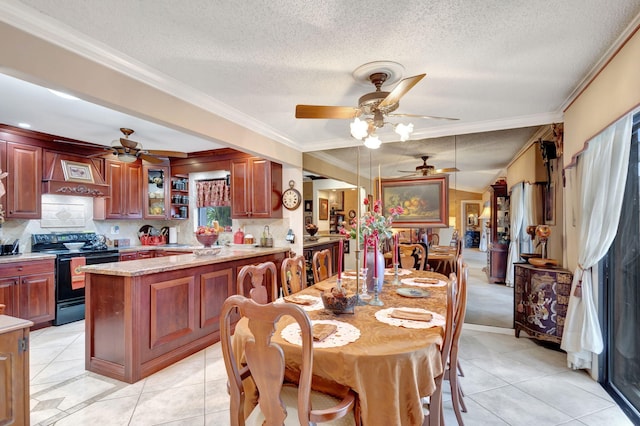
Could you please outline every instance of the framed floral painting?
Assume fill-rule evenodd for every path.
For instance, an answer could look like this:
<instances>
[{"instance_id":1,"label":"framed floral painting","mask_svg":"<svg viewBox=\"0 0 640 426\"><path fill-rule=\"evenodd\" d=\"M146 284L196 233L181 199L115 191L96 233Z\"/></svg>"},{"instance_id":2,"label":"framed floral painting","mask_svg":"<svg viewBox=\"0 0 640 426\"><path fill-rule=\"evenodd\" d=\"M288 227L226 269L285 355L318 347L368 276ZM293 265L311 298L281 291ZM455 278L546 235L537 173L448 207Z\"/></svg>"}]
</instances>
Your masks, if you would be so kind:
<instances>
[{"instance_id":1,"label":"framed floral painting","mask_svg":"<svg viewBox=\"0 0 640 426\"><path fill-rule=\"evenodd\" d=\"M448 203L448 192L449 188L447 175L441 175L410 179L382 179L380 185L383 215L387 213L391 207L402 206L405 212L394 219L393 226L399 228L432 227L448 227L449 208Z\"/></svg>"}]
</instances>

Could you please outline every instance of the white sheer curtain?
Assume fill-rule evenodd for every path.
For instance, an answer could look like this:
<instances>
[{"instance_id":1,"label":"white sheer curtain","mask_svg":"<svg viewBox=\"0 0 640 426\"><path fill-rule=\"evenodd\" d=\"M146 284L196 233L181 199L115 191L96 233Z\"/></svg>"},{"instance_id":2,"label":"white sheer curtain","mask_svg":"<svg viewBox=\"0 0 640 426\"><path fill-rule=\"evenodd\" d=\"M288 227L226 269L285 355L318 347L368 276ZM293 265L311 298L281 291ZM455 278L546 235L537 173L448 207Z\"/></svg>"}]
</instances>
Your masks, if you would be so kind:
<instances>
[{"instance_id":1,"label":"white sheer curtain","mask_svg":"<svg viewBox=\"0 0 640 426\"><path fill-rule=\"evenodd\" d=\"M520 235L523 221L525 217L524 194L524 183L519 183L512 188L510 199L510 213L511 217L510 226L510 238L509 251L507 261L507 267L505 279L505 284L510 287L514 287L514 270L513 263L519 260L520 255L519 253Z\"/></svg>"},{"instance_id":2,"label":"white sheer curtain","mask_svg":"<svg viewBox=\"0 0 640 426\"><path fill-rule=\"evenodd\" d=\"M578 232L578 264L574 275L561 346L567 353L569 367L578 369L591 367L592 356L601 352L603 348L603 341L593 295L592 269L607 252L616 234L619 220L627 173L632 123L632 113L606 129L589 142L588 147L578 158L576 168L567 170L567 175L574 195L572 208L576 227Z\"/></svg>"},{"instance_id":3,"label":"white sheer curtain","mask_svg":"<svg viewBox=\"0 0 640 426\"><path fill-rule=\"evenodd\" d=\"M541 211L536 202L536 193L538 185L533 185L525 182L523 189L523 203L524 213L521 228L524 232L521 232L522 242L519 247L521 252L530 253L534 250L532 243L533 243L530 235L526 233L526 227L540 224L537 212ZM526 251L522 251L525 244L526 244Z\"/></svg>"},{"instance_id":4,"label":"white sheer curtain","mask_svg":"<svg viewBox=\"0 0 640 426\"><path fill-rule=\"evenodd\" d=\"M522 243L528 243L530 248L531 243L529 235L522 231L528 226L537 224L535 214L534 192L532 184L522 183L515 186L512 190L510 200L511 224L510 222L511 238L507 262L507 268L505 282L507 286L513 287L514 283L514 268L513 264L520 260L521 246Z\"/></svg>"}]
</instances>

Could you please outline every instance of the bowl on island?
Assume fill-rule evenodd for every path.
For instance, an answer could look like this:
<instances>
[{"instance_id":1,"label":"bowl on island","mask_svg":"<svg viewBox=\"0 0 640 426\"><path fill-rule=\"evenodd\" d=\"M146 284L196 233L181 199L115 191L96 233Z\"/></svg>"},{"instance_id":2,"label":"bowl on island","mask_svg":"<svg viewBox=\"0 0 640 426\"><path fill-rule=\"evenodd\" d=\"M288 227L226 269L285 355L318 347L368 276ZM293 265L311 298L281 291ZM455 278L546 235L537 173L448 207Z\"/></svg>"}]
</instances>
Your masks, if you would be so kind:
<instances>
[{"instance_id":1,"label":"bowl on island","mask_svg":"<svg viewBox=\"0 0 640 426\"><path fill-rule=\"evenodd\" d=\"M71 242L69 243L63 243L66 248L71 251L78 251L86 244L83 242Z\"/></svg>"},{"instance_id":2,"label":"bowl on island","mask_svg":"<svg viewBox=\"0 0 640 426\"><path fill-rule=\"evenodd\" d=\"M204 247L208 248L215 244L218 239L219 234L215 228L203 226L197 228L195 235L197 240L197 241L204 245Z\"/></svg>"}]
</instances>

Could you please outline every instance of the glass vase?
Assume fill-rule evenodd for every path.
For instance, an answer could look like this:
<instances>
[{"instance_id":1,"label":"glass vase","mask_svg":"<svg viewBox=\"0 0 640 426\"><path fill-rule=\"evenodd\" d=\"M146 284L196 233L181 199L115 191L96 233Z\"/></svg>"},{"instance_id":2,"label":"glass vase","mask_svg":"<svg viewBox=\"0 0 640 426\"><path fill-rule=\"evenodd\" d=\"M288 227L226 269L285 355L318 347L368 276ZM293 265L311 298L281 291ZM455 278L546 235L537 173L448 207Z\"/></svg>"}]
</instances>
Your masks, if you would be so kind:
<instances>
[{"instance_id":1,"label":"glass vase","mask_svg":"<svg viewBox=\"0 0 640 426\"><path fill-rule=\"evenodd\" d=\"M385 265L385 261L383 253L378 250L371 250L371 247L367 255L367 277L366 281L367 285L367 288L370 293L374 293L374 285L373 278L376 274L378 288L378 292L382 292L382 286L384 278ZM374 272L375 263L374 259L374 255L378 257L377 261L378 265L378 269L377 272Z\"/></svg>"}]
</instances>

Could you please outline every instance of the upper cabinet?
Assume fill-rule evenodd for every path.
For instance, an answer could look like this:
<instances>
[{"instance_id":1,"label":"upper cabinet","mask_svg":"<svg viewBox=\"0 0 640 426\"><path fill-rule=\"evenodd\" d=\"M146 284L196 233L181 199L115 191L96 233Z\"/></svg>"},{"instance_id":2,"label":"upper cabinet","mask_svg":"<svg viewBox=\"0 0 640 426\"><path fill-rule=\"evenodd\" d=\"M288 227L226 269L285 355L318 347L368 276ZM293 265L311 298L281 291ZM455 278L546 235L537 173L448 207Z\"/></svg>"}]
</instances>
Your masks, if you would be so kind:
<instances>
[{"instance_id":1,"label":"upper cabinet","mask_svg":"<svg viewBox=\"0 0 640 426\"><path fill-rule=\"evenodd\" d=\"M282 218L281 196L282 192L282 165L265 159L250 157L241 159L235 159L231 161L231 194L232 218Z\"/></svg>"},{"instance_id":2,"label":"upper cabinet","mask_svg":"<svg viewBox=\"0 0 640 426\"><path fill-rule=\"evenodd\" d=\"M143 186L145 189L143 194L144 198L144 219L170 219L170 189L171 181L169 173L169 166L147 165L143 165Z\"/></svg>"},{"instance_id":3,"label":"upper cabinet","mask_svg":"<svg viewBox=\"0 0 640 426\"><path fill-rule=\"evenodd\" d=\"M189 219L189 181L188 174L181 174L171 176L171 219Z\"/></svg>"},{"instance_id":4,"label":"upper cabinet","mask_svg":"<svg viewBox=\"0 0 640 426\"><path fill-rule=\"evenodd\" d=\"M111 196L103 198L96 198L94 202L94 219L141 219L143 215L142 201L143 203L142 184L143 167L140 161L132 163L127 163L109 160L105 160L105 182L111 186Z\"/></svg>"},{"instance_id":5,"label":"upper cabinet","mask_svg":"<svg viewBox=\"0 0 640 426\"><path fill-rule=\"evenodd\" d=\"M6 201L4 205L6 218L37 219L41 218L42 148L34 146L2 141L0 151L1 160L0 167L8 173L6 180Z\"/></svg>"}]
</instances>

